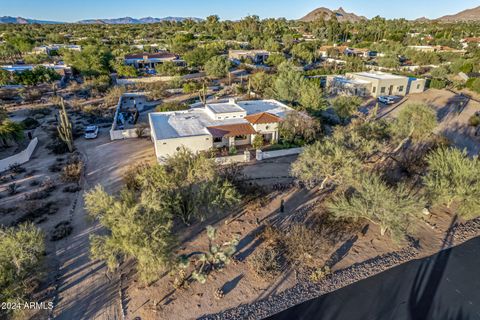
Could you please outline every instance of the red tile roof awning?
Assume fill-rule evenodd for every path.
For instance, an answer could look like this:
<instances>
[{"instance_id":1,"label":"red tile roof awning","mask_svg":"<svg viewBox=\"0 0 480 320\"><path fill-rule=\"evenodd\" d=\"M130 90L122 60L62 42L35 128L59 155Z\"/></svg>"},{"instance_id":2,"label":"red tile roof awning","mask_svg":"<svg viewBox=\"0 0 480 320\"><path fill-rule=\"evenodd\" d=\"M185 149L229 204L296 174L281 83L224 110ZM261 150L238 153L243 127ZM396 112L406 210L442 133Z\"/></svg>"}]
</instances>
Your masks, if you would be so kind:
<instances>
[{"instance_id":1,"label":"red tile roof awning","mask_svg":"<svg viewBox=\"0 0 480 320\"><path fill-rule=\"evenodd\" d=\"M239 123L241 124L221 125L219 126L207 127L208 131L212 134L213 137L232 137L236 136L256 134L255 130L250 124L246 123Z\"/></svg>"},{"instance_id":2,"label":"red tile roof awning","mask_svg":"<svg viewBox=\"0 0 480 320\"><path fill-rule=\"evenodd\" d=\"M282 121L282 119L281 118L275 115L265 112L261 112L263 113L259 113L246 116L244 119L248 121L253 124L258 124L277 123Z\"/></svg>"}]
</instances>

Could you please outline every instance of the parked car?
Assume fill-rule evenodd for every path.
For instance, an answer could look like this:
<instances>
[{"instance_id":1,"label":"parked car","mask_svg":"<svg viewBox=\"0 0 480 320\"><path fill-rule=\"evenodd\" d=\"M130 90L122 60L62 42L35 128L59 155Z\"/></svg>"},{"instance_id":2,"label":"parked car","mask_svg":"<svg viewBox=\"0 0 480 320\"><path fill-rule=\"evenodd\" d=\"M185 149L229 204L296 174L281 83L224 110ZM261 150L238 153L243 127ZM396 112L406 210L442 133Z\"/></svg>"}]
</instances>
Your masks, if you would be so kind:
<instances>
[{"instance_id":1,"label":"parked car","mask_svg":"<svg viewBox=\"0 0 480 320\"><path fill-rule=\"evenodd\" d=\"M93 139L97 138L99 130L98 126L93 125L91 126L87 126L85 129L85 139Z\"/></svg>"},{"instance_id":2,"label":"parked car","mask_svg":"<svg viewBox=\"0 0 480 320\"><path fill-rule=\"evenodd\" d=\"M395 101L394 97L388 96L380 96L379 98L378 96L378 101L380 102L388 105L396 103L395 102Z\"/></svg>"}]
</instances>

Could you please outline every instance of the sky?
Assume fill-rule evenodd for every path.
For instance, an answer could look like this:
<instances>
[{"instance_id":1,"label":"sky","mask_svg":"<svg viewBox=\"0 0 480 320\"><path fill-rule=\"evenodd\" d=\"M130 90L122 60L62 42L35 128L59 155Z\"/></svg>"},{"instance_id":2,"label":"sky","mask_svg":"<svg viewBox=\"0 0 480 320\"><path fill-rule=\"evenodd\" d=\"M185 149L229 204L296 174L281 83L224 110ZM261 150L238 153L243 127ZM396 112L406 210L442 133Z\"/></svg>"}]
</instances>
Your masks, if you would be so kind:
<instances>
[{"instance_id":1,"label":"sky","mask_svg":"<svg viewBox=\"0 0 480 320\"><path fill-rule=\"evenodd\" d=\"M388 18L402 18L413 19L425 16L429 18L437 18L447 14L451 14L480 5L480 0L403 0L399 1L385 0L287 0L165 0L25 0L0 0L0 16L10 16L67 22L73 22L84 19L97 18L116 18L128 16L138 18L149 16L160 18L168 16L195 17L203 18L212 14L217 14L222 19L237 20L248 15L257 15L263 18L272 18L285 17L289 19L296 19L300 18L312 10L319 7L326 7L332 9L343 7L347 12L351 12L371 18L377 15Z\"/></svg>"}]
</instances>

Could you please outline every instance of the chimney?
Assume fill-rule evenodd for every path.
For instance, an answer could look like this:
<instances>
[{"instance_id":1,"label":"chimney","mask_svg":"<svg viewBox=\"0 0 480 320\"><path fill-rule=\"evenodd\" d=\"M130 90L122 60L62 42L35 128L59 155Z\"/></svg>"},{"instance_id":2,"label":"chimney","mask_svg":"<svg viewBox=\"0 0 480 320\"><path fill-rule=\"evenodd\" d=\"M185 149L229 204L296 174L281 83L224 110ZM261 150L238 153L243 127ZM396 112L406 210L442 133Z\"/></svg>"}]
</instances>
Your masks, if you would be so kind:
<instances>
[{"instance_id":1,"label":"chimney","mask_svg":"<svg viewBox=\"0 0 480 320\"><path fill-rule=\"evenodd\" d=\"M236 104L236 99L234 98L229 98L229 104Z\"/></svg>"}]
</instances>

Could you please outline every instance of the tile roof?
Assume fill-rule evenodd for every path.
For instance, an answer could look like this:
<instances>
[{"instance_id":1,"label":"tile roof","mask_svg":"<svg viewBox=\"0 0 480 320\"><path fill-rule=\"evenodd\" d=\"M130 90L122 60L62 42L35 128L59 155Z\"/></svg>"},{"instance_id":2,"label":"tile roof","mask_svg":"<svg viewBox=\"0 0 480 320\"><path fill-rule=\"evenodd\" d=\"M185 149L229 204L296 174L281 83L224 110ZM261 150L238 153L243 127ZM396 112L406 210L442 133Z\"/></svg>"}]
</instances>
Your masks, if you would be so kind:
<instances>
[{"instance_id":1,"label":"tile roof","mask_svg":"<svg viewBox=\"0 0 480 320\"><path fill-rule=\"evenodd\" d=\"M243 135L255 134L256 132L255 130L250 124L246 123L238 123L240 124L221 125L219 126L207 127L208 131L212 134L213 137L231 137Z\"/></svg>"},{"instance_id":2,"label":"tile roof","mask_svg":"<svg viewBox=\"0 0 480 320\"><path fill-rule=\"evenodd\" d=\"M277 116L267 112L260 112L262 113L253 114L246 116L244 119L253 124L259 124L274 123L281 122L281 118Z\"/></svg>"}]
</instances>

